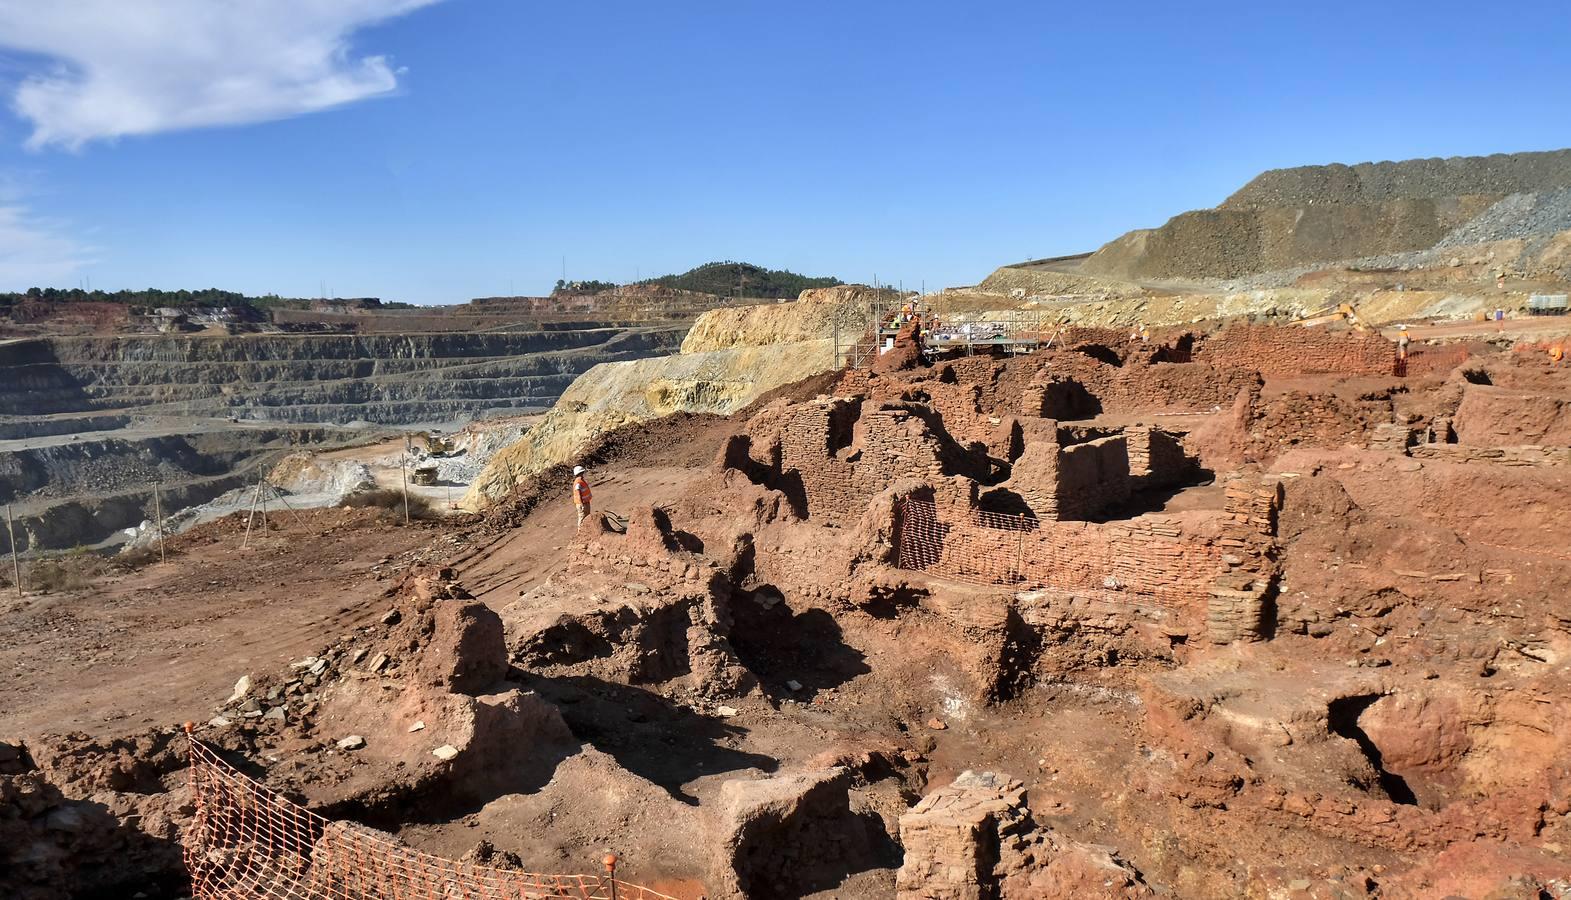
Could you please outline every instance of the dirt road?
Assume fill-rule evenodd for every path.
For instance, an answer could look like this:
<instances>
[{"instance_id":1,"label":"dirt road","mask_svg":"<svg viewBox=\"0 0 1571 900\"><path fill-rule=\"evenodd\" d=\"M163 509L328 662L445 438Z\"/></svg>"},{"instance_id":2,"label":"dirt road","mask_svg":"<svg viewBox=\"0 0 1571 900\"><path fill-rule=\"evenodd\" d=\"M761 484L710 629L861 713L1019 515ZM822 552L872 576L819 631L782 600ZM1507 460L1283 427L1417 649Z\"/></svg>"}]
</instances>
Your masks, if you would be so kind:
<instances>
[{"instance_id":1,"label":"dirt road","mask_svg":"<svg viewBox=\"0 0 1571 900\"><path fill-rule=\"evenodd\" d=\"M22 736L47 731L79 730L94 734L120 733L136 726L206 718L244 673L281 667L375 616L383 584L379 581L380 561L428 543L435 533L428 527L402 528L375 522L372 511L319 510L304 514L300 523L275 515L271 534L253 536L250 549L241 550L242 535L226 521L173 541L171 560L82 590L1 600L0 669L11 674L0 682L0 736Z\"/></svg>"}]
</instances>

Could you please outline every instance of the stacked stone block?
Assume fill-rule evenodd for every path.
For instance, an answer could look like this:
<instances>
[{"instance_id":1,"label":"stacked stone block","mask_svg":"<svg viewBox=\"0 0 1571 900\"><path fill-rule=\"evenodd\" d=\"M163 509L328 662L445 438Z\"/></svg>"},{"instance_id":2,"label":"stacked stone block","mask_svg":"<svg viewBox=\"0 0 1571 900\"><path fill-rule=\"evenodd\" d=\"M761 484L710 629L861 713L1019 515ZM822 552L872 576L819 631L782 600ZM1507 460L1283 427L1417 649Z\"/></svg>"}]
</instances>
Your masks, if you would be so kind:
<instances>
[{"instance_id":1,"label":"stacked stone block","mask_svg":"<svg viewBox=\"0 0 1571 900\"><path fill-rule=\"evenodd\" d=\"M1208 590L1207 631L1209 639L1216 644L1261 640L1268 636L1271 628L1267 615L1279 573L1276 539L1277 517L1281 507L1282 491L1279 479L1273 476L1238 475L1225 487L1225 513L1222 536L1218 542L1227 571L1217 577Z\"/></svg>"}]
</instances>

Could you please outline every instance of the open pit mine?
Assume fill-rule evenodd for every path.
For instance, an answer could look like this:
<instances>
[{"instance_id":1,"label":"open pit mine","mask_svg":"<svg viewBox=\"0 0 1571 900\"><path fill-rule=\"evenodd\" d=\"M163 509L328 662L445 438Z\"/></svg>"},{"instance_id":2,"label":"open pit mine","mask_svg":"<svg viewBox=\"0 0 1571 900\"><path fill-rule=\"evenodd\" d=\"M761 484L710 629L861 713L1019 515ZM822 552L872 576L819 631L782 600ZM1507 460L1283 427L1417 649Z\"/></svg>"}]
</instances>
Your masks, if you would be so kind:
<instances>
[{"instance_id":1,"label":"open pit mine","mask_svg":"<svg viewBox=\"0 0 1571 900\"><path fill-rule=\"evenodd\" d=\"M234 461L239 432L298 451L287 472L329 465L340 420L401 421L556 401L472 476L457 507L423 519L373 505L227 515L168 536L164 552L106 558L48 589L4 584L0 695L0 868L8 897L58 898L821 898L1531 898L1571 896L1571 382L1571 321L1553 313L1571 277L1571 153L1268 172L1226 203L1082 256L1004 266L979 285L915 297L851 285L807 291L796 302L715 308L688 322L603 336L257 337L251 349L93 337L0 346L14 378L4 395L16 465L3 483L39 510L135 493L132 459L186 458L140 416L183 418L193 486ZM587 517L574 510L574 467L593 490ZM99 471L126 472L123 487L92 488ZM1412 226L1400 235L1368 223L1388 214ZM97 454L86 434L126 446Z\"/></svg>"}]
</instances>

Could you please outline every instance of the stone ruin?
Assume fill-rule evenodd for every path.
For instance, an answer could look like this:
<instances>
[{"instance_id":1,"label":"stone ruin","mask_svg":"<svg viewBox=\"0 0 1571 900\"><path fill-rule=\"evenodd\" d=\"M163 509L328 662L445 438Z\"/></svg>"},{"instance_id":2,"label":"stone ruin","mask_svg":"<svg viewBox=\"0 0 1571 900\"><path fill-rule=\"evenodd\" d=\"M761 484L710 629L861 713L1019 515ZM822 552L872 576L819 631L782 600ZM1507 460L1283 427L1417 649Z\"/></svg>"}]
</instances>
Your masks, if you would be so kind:
<instances>
[{"instance_id":1,"label":"stone ruin","mask_svg":"<svg viewBox=\"0 0 1571 900\"><path fill-rule=\"evenodd\" d=\"M1481 350L1456 369L1394 379L1385 347L1370 337L1251 326L1209 335L1176 331L1143 343L1083 328L1030 357L973 357L847 372L824 397L767 403L732 430L696 486L657 508L631 509L624 528L594 516L565 546L561 566L494 613L441 568L416 569L388 595L387 613L288 672L251 679L199 733L224 750L255 760L276 746L292 750L265 767L266 782L331 815L389 827L419 815L483 820L502 801L554 816L549 785L584 774L621 798L646 832L703 834L704 855L680 861L711 897L794 897L819 892L931 900L1031 897L1482 895L1497 888L1554 894L1571 876L1552 846L1568 834L1570 708L1562 672L1571 626L1549 599L1571 586L1571 564L1543 545L1543 530L1510 511L1530 497L1561 499L1571 433L1565 380L1524 355ZM0 748L0 785L25 813L0 825L15 841L54 848L25 871L44 885L78 849L56 833L89 803L144 817L134 830L113 815L81 833L136 853L164 853L182 815L179 757L167 731L139 748L81 750L122 761L74 772L60 748ZM1071 735L1033 732L1004 765L955 764L932 737L951 730L1008 731L1014 716L1084 696L1123 730L1107 747L1059 748ZM845 713L864 736L778 770L729 723L746 707L824 718L859 683L875 684L880 706ZM658 749L675 734L704 747L714 770L671 775ZM1047 772L1071 782L1076 766L1095 768L1099 793L1056 794ZM1304 859L1278 859L1262 838L1299 847Z\"/></svg>"}]
</instances>

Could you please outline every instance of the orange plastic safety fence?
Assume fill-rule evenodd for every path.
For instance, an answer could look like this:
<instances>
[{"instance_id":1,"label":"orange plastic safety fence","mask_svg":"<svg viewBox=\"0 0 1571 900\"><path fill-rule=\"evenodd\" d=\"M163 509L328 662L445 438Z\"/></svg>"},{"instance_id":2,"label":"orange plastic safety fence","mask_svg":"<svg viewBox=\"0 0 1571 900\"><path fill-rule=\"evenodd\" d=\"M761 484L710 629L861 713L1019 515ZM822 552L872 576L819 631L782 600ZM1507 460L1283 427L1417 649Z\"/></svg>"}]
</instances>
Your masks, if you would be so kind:
<instances>
[{"instance_id":1,"label":"orange plastic safety fence","mask_svg":"<svg viewBox=\"0 0 1571 900\"><path fill-rule=\"evenodd\" d=\"M954 507L938 508L933 502L908 498L900 502L897 545L897 567L922 571L963 582L981 585L1010 585L1022 589L1064 590L1078 596L1119 603L1147 603L1163 606L1185 606L1191 592L1181 588L1162 587L1113 591L1091 586L1086 579L1111 574L1091 571L1084 560L1072 558L1073 551L1056 544L1035 518Z\"/></svg>"},{"instance_id":2,"label":"orange plastic safety fence","mask_svg":"<svg viewBox=\"0 0 1571 900\"><path fill-rule=\"evenodd\" d=\"M205 900L272 898L286 900L675 900L667 895L605 876L520 873L443 859L400 845L358 825L327 820L252 780L221 759L213 749L194 737L190 739L190 775L196 815L184 838L184 855L191 875L193 896Z\"/></svg>"}]
</instances>

